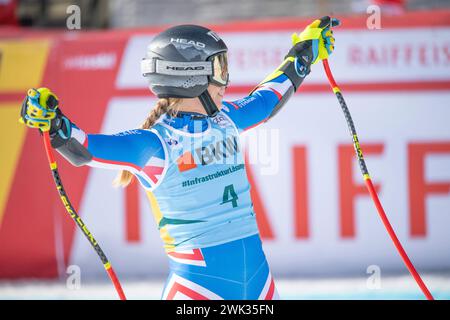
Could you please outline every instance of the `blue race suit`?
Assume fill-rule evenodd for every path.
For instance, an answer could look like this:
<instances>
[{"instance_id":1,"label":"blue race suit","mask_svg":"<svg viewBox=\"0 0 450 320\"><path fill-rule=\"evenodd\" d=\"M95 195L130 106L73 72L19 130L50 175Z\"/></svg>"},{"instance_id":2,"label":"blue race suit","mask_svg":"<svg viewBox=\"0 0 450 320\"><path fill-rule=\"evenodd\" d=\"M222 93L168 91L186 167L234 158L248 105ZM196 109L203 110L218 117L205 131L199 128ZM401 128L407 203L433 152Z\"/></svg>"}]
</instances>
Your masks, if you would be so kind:
<instances>
[{"instance_id":1,"label":"blue race suit","mask_svg":"<svg viewBox=\"0 0 450 320\"><path fill-rule=\"evenodd\" d=\"M285 74L281 73L262 83L248 96L236 101L224 102L220 112L212 118L196 113L180 112L175 116L164 115L148 130L136 129L113 135L86 134L72 123L72 135L93 154L89 166L131 171L138 180L146 192L167 253L170 260L171 271L163 295L163 299L272 299L277 295L267 262L263 252L250 194L250 187L247 177L239 138L239 134L266 121L293 90L293 84Z\"/></svg>"}]
</instances>

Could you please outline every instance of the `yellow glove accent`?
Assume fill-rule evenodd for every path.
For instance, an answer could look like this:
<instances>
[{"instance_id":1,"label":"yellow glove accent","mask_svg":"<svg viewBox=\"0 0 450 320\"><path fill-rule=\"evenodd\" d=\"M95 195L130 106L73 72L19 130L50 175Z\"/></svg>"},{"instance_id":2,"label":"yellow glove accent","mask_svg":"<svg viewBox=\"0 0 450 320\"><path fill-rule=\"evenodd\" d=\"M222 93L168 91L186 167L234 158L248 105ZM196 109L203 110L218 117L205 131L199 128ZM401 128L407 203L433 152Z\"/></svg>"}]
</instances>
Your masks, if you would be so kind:
<instances>
[{"instance_id":1,"label":"yellow glove accent","mask_svg":"<svg viewBox=\"0 0 450 320\"><path fill-rule=\"evenodd\" d=\"M327 59L329 55L334 49L334 44L335 40L333 37L332 32L329 25L335 21L330 19L330 23L324 27L319 27L319 26L324 18L315 20L310 24L298 35L296 33L292 34L292 45L294 46L300 42L310 40L314 40L318 41L317 46L318 50L316 59L311 63L314 64L323 59ZM328 39L328 50L327 48L327 44L323 37Z\"/></svg>"},{"instance_id":2,"label":"yellow glove accent","mask_svg":"<svg viewBox=\"0 0 450 320\"><path fill-rule=\"evenodd\" d=\"M55 111L58 107L57 103L58 99L56 95L47 88L40 88L38 89L29 89L27 93L27 99L25 107L25 115L20 118L19 122L24 124L32 128L38 128L44 131L50 130L51 124L51 120L57 116Z\"/></svg>"},{"instance_id":3,"label":"yellow glove accent","mask_svg":"<svg viewBox=\"0 0 450 320\"><path fill-rule=\"evenodd\" d=\"M298 42L303 41L317 39L321 38L321 34L323 30L323 29L318 27L321 21L317 19L306 27L298 36L295 32L292 36L293 45L296 45Z\"/></svg>"}]
</instances>

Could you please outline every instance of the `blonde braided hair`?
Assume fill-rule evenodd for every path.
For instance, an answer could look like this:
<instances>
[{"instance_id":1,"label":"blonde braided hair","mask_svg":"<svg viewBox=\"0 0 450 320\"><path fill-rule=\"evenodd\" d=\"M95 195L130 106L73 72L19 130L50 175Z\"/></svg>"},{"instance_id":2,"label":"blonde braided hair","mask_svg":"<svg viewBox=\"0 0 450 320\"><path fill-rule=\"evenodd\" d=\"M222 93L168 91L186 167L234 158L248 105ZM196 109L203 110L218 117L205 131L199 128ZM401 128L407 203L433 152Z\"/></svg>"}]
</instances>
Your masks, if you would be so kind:
<instances>
[{"instance_id":1,"label":"blonde braided hair","mask_svg":"<svg viewBox=\"0 0 450 320\"><path fill-rule=\"evenodd\" d=\"M170 112L171 115L176 115L177 111L176 107L182 99L174 98L162 98L157 101L155 106L149 114L144 122L140 128L143 129L147 129L151 128L160 117L164 114ZM131 172L126 170L122 170L115 179L113 183L116 186L120 186L125 187L129 185L132 181L134 176Z\"/></svg>"}]
</instances>

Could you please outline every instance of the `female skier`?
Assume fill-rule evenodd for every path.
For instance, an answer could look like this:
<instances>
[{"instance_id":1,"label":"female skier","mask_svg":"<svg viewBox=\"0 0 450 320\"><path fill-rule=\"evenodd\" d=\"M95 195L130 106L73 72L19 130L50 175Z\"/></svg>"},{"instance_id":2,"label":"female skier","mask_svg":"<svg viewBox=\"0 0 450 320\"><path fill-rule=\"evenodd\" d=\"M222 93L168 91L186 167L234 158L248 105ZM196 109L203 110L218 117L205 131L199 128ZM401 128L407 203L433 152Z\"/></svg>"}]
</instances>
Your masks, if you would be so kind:
<instances>
[{"instance_id":1,"label":"female skier","mask_svg":"<svg viewBox=\"0 0 450 320\"><path fill-rule=\"evenodd\" d=\"M20 121L31 127L50 132L52 146L72 164L121 170L116 182L124 187L135 177L146 191L170 262L170 272L161 299L274 299L278 297L260 239L239 141L239 134L266 121L275 115L298 88L310 70L310 66L332 53L334 44L331 27L339 24L338 20L324 17L313 22L301 33L292 35L293 45L282 64L246 97L236 101L222 101L228 83L227 46L215 32L201 26L183 25L172 27L157 35L149 44L146 57L141 64L143 76L147 79L151 90L159 99L140 129L135 129L112 135L86 134L61 112L56 95L46 88L31 89L23 102Z\"/></svg>"}]
</instances>

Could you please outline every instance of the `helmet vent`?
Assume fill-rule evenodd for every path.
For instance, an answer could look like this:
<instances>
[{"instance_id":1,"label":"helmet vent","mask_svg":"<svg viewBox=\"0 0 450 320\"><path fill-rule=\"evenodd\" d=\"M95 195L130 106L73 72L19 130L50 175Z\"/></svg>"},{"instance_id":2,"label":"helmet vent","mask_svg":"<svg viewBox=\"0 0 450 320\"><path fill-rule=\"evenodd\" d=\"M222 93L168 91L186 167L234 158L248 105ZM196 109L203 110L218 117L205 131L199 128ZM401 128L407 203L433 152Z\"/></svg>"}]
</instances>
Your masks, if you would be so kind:
<instances>
[{"instance_id":1,"label":"helmet vent","mask_svg":"<svg viewBox=\"0 0 450 320\"><path fill-rule=\"evenodd\" d=\"M182 85L183 88L190 88L199 85L204 85L204 82L206 81L200 81L203 80L202 77L195 76L191 76L187 78Z\"/></svg>"}]
</instances>

